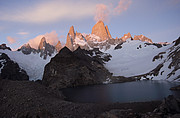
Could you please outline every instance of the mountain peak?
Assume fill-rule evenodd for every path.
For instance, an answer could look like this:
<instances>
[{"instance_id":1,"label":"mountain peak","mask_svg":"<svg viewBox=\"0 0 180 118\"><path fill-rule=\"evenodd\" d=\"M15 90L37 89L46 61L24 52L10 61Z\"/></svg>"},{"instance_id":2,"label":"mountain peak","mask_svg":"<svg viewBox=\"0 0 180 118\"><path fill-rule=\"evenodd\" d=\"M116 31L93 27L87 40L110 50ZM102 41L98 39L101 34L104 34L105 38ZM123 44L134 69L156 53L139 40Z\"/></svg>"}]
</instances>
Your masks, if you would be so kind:
<instances>
[{"instance_id":1,"label":"mountain peak","mask_svg":"<svg viewBox=\"0 0 180 118\"><path fill-rule=\"evenodd\" d=\"M69 32L70 38L71 36L74 40L75 36L74 26L71 26Z\"/></svg>"},{"instance_id":2,"label":"mountain peak","mask_svg":"<svg viewBox=\"0 0 180 118\"><path fill-rule=\"evenodd\" d=\"M153 43L152 40L141 34L142 35L135 35L133 40L138 40L145 41L149 43Z\"/></svg>"},{"instance_id":3,"label":"mountain peak","mask_svg":"<svg viewBox=\"0 0 180 118\"><path fill-rule=\"evenodd\" d=\"M28 43L26 44L25 44L21 47L30 48L31 48L30 44Z\"/></svg>"},{"instance_id":4,"label":"mountain peak","mask_svg":"<svg viewBox=\"0 0 180 118\"><path fill-rule=\"evenodd\" d=\"M46 39L47 38L43 37L40 42L39 46L38 47L39 50L43 49L44 46L45 48L46 43Z\"/></svg>"},{"instance_id":5,"label":"mountain peak","mask_svg":"<svg viewBox=\"0 0 180 118\"><path fill-rule=\"evenodd\" d=\"M106 40L110 38L111 38L111 36L109 30L107 26L105 28L103 21L99 20L101 21L99 21L94 25L92 29L92 33L90 33L100 37L102 41Z\"/></svg>"},{"instance_id":6,"label":"mountain peak","mask_svg":"<svg viewBox=\"0 0 180 118\"><path fill-rule=\"evenodd\" d=\"M122 38L123 41L125 41L130 38L132 38L131 34L130 33L129 31L126 35L125 33L124 36Z\"/></svg>"},{"instance_id":7,"label":"mountain peak","mask_svg":"<svg viewBox=\"0 0 180 118\"><path fill-rule=\"evenodd\" d=\"M73 45L74 39L75 41L75 35L76 35L74 30L74 26L71 26L68 34L67 35L66 47L70 49L72 52L74 50Z\"/></svg>"},{"instance_id":8,"label":"mountain peak","mask_svg":"<svg viewBox=\"0 0 180 118\"><path fill-rule=\"evenodd\" d=\"M60 41L59 40L55 47L58 52L61 50L62 46Z\"/></svg>"},{"instance_id":9,"label":"mountain peak","mask_svg":"<svg viewBox=\"0 0 180 118\"><path fill-rule=\"evenodd\" d=\"M110 39L112 39L112 37L110 33L107 25L106 24L105 28Z\"/></svg>"}]
</instances>

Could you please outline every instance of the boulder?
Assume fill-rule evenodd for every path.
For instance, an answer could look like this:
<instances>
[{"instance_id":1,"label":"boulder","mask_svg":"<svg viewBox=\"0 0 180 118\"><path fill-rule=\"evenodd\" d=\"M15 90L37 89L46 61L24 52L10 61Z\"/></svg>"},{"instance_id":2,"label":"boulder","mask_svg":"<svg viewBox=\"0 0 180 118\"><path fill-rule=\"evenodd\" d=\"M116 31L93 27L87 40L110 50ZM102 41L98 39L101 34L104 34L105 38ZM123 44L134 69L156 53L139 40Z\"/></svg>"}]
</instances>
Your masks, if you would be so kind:
<instances>
[{"instance_id":1,"label":"boulder","mask_svg":"<svg viewBox=\"0 0 180 118\"><path fill-rule=\"evenodd\" d=\"M179 114L180 112L180 99L176 98L172 95L169 95L168 97L163 100L161 105L156 109L154 111L155 113L159 113L159 112L165 115L172 114Z\"/></svg>"}]
</instances>

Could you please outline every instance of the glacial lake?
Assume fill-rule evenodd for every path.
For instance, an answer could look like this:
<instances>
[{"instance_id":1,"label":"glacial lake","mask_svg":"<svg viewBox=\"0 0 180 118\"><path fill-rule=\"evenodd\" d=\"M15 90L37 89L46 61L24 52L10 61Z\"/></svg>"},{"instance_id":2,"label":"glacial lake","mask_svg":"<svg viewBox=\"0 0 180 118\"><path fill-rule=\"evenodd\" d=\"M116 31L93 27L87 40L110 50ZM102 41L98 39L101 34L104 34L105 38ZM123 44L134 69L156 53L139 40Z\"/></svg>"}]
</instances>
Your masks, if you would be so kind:
<instances>
[{"instance_id":1,"label":"glacial lake","mask_svg":"<svg viewBox=\"0 0 180 118\"><path fill-rule=\"evenodd\" d=\"M82 86L80 87L70 88L62 89L63 94L66 96L66 100L74 102L83 103L113 103L118 102L122 103L129 102L141 102L157 100L161 100L169 95L173 95L180 98L180 91L174 91L168 90L172 87L179 85L180 83L175 82L161 81L150 81L144 80L142 81L138 81L122 83L111 84L101 85Z\"/></svg>"}]
</instances>

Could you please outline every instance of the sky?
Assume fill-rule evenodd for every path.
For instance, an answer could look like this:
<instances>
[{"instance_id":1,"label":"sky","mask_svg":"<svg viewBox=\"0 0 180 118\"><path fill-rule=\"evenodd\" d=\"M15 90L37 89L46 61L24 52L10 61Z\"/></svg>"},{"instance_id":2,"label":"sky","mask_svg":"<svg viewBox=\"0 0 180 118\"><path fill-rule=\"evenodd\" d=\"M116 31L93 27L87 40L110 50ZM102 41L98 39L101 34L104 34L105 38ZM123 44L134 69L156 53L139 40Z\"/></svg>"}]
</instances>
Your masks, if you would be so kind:
<instances>
[{"instance_id":1,"label":"sky","mask_svg":"<svg viewBox=\"0 0 180 118\"><path fill-rule=\"evenodd\" d=\"M180 0L0 0L0 44L5 43L13 49L17 49L24 44L29 43L32 47L36 48L41 38L45 36L50 44L55 45L59 39L63 45L66 41L66 37L70 27L73 25L77 32L90 34L93 26L95 25L97 21L102 20L104 21L105 25L108 25L111 34L113 38L120 37L129 32L130 32L132 36L142 34L149 38L154 42L171 42L177 39L180 35Z\"/></svg>"}]
</instances>

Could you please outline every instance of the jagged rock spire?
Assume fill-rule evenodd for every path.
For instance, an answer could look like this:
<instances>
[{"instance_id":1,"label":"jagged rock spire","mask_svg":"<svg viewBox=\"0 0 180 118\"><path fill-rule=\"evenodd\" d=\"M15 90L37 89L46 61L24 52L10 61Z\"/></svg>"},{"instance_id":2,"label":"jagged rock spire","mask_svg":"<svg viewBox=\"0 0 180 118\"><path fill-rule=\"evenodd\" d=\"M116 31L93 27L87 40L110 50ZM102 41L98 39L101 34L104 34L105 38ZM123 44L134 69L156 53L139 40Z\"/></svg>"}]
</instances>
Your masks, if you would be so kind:
<instances>
[{"instance_id":1,"label":"jagged rock spire","mask_svg":"<svg viewBox=\"0 0 180 118\"><path fill-rule=\"evenodd\" d=\"M46 41L45 37L43 37L40 42L39 47L38 45L38 50L44 49L42 48L45 47L46 43Z\"/></svg>"},{"instance_id":2,"label":"jagged rock spire","mask_svg":"<svg viewBox=\"0 0 180 118\"><path fill-rule=\"evenodd\" d=\"M122 38L123 41L125 41L130 38L132 38L131 34L128 32L129 33L125 34L124 35Z\"/></svg>"},{"instance_id":3,"label":"jagged rock spire","mask_svg":"<svg viewBox=\"0 0 180 118\"><path fill-rule=\"evenodd\" d=\"M107 26L105 28L103 21L100 21L96 23L92 29L92 33L90 33L100 37L102 41L106 40L111 38L111 36Z\"/></svg>"},{"instance_id":4,"label":"jagged rock spire","mask_svg":"<svg viewBox=\"0 0 180 118\"><path fill-rule=\"evenodd\" d=\"M153 43L152 40L143 35L135 35L133 40L138 40L145 41L149 43Z\"/></svg>"},{"instance_id":5,"label":"jagged rock spire","mask_svg":"<svg viewBox=\"0 0 180 118\"><path fill-rule=\"evenodd\" d=\"M75 27L71 26L69 31L67 35L66 47L68 47L72 52L74 50L73 45L73 44L75 37L75 33L74 28Z\"/></svg>"},{"instance_id":6,"label":"jagged rock spire","mask_svg":"<svg viewBox=\"0 0 180 118\"><path fill-rule=\"evenodd\" d=\"M55 47L58 52L61 50L62 46L60 41L59 40Z\"/></svg>"},{"instance_id":7,"label":"jagged rock spire","mask_svg":"<svg viewBox=\"0 0 180 118\"><path fill-rule=\"evenodd\" d=\"M105 28L108 35L111 40L112 38L112 37L110 33L107 25L106 26Z\"/></svg>"}]
</instances>

